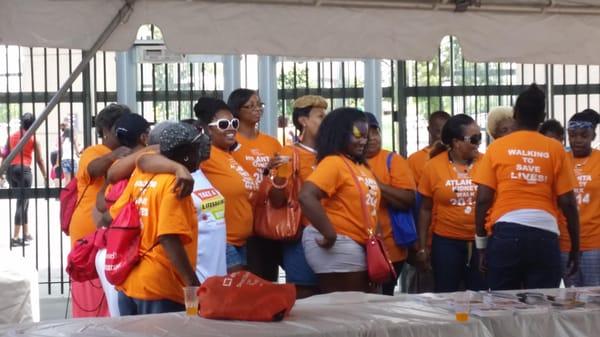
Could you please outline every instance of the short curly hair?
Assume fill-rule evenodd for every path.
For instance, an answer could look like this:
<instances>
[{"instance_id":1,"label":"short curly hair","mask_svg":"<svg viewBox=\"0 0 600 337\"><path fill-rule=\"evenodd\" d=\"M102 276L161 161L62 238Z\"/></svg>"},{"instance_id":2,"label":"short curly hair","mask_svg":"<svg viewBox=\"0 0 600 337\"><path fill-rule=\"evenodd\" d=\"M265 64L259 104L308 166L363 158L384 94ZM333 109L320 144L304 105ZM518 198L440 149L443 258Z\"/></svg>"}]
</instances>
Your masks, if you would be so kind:
<instances>
[{"instance_id":1,"label":"short curly hair","mask_svg":"<svg viewBox=\"0 0 600 337\"><path fill-rule=\"evenodd\" d=\"M496 138L498 125L502 122L509 119L514 120L514 111L512 107L508 106L499 106L491 109L488 114L487 121L487 131L492 139Z\"/></svg>"}]
</instances>

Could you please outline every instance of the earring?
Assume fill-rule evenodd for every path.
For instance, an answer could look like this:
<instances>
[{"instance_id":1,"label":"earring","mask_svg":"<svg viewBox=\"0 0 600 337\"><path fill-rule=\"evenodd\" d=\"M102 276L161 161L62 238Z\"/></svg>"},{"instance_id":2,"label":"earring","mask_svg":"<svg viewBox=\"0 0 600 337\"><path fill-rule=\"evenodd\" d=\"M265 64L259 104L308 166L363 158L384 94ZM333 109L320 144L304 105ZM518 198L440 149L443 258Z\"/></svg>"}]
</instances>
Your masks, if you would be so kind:
<instances>
[{"instance_id":1,"label":"earring","mask_svg":"<svg viewBox=\"0 0 600 337\"><path fill-rule=\"evenodd\" d=\"M189 160L189 158L187 155L186 158L185 156L183 160L186 162L190 161Z\"/></svg>"}]
</instances>

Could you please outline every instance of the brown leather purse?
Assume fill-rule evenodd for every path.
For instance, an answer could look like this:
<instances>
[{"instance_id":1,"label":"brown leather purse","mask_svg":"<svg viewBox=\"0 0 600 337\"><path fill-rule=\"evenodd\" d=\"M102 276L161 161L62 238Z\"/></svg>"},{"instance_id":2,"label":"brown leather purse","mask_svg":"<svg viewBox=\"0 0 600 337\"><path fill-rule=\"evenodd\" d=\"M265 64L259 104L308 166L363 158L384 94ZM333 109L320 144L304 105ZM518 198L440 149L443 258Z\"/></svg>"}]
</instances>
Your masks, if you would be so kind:
<instances>
[{"instance_id":1,"label":"brown leather purse","mask_svg":"<svg viewBox=\"0 0 600 337\"><path fill-rule=\"evenodd\" d=\"M256 198L254 214L254 233L258 236L273 240L289 241L298 239L300 235L300 224L302 216L300 205L298 201L298 193L301 183L299 179L299 157L297 151L294 146L294 151L292 159L292 173L288 181L287 191L288 199L286 205L278 208L273 207L269 199L269 192L273 186L271 177L265 177L261 183Z\"/></svg>"}]
</instances>

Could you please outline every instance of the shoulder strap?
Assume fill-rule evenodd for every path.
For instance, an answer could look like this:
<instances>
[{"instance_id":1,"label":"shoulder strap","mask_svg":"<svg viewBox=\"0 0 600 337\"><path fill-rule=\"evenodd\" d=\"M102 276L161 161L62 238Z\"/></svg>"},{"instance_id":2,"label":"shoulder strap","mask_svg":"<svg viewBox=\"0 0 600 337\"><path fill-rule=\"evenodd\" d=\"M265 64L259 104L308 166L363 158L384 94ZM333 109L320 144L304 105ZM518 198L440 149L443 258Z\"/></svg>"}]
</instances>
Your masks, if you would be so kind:
<instances>
[{"instance_id":1,"label":"shoulder strap","mask_svg":"<svg viewBox=\"0 0 600 337\"><path fill-rule=\"evenodd\" d=\"M292 187L292 195L297 197L297 190L300 186L295 186L299 184L298 177L300 176L299 169L300 171L299 162L300 159L298 150L296 145L294 144L292 147L293 152L292 161L292 174L291 178L293 179L292 182L293 186Z\"/></svg>"},{"instance_id":2,"label":"shoulder strap","mask_svg":"<svg viewBox=\"0 0 600 337\"><path fill-rule=\"evenodd\" d=\"M371 218L368 214L365 197L363 190L357 177L350 165L344 157L340 156L348 169L353 179L358 190L365 224L368 228L367 229L371 235L374 231L375 227L372 223Z\"/></svg>"},{"instance_id":3,"label":"shoulder strap","mask_svg":"<svg viewBox=\"0 0 600 337\"><path fill-rule=\"evenodd\" d=\"M136 199L142 196L142 195L146 189L152 181L156 175L155 173L146 183L142 189L141 189L139 194L138 195L135 199Z\"/></svg>"},{"instance_id":4,"label":"shoulder strap","mask_svg":"<svg viewBox=\"0 0 600 337\"><path fill-rule=\"evenodd\" d=\"M75 208L77 208L85 195L86 192L88 188L91 184L92 183L88 183L85 187L83 191L81 196L77 202L75 206ZM77 182L76 183L77 185Z\"/></svg>"},{"instance_id":5,"label":"shoulder strap","mask_svg":"<svg viewBox=\"0 0 600 337\"><path fill-rule=\"evenodd\" d=\"M390 152L387 157L386 163L388 171L389 174L391 171L391 166L394 153L395 154L394 152Z\"/></svg>"}]
</instances>

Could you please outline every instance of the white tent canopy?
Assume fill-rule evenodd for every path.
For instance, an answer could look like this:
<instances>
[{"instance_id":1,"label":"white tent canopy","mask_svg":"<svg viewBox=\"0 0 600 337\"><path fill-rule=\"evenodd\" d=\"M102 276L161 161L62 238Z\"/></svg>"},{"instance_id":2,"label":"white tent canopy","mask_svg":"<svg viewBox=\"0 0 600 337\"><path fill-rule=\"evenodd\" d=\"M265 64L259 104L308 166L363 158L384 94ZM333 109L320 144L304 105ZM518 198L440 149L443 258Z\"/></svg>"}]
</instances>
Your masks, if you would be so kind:
<instances>
[{"instance_id":1,"label":"white tent canopy","mask_svg":"<svg viewBox=\"0 0 600 337\"><path fill-rule=\"evenodd\" d=\"M596 40L600 33L600 0L515 0L511 1L489 0L428 1L376 0L314 0L226 1L140 0L134 3L132 13L107 40L102 49L119 51L126 50L131 46L141 25L151 23L157 25L163 33L166 45L170 50L183 53L230 54L252 53L264 55L347 58L383 58L427 60L432 59L443 36L452 35L457 37L467 59L474 61L505 61L546 63L597 64L600 47ZM126 1L120 0L0 0L0 44L89 49ZM456 3L473 2L464 12L455 12Z\"/></svg>"}]
</instances>

